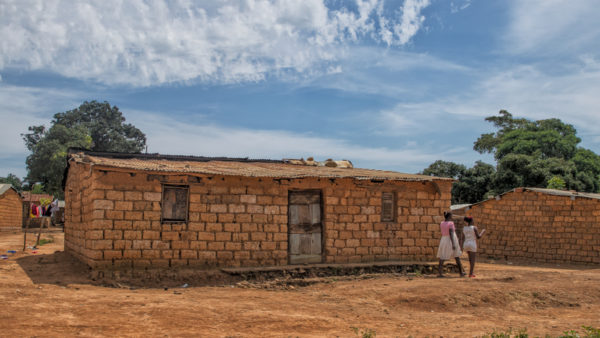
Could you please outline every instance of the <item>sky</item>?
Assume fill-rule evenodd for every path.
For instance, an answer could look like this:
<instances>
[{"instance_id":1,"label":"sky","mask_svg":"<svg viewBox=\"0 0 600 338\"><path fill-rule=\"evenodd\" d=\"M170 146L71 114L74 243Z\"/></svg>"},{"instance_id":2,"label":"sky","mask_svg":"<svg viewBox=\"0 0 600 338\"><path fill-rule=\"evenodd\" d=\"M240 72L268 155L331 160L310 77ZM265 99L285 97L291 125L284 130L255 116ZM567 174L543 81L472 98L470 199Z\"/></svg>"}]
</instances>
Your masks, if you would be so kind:
<instances>
[{"instance_id":1,"label":"sky","mask_svg":"<svg viewBox=\"0 0 600 338\"><path fill-rule=\"evenodd\" d=\"M477 159L493 164L493 157L473 151L473 143L480 134L495 131L484 118L505 109L516 116L532 119L558 118L576 127L582 146L600 154L600 8L596 0L262 0L193 1L189 0L108 0L104 1L38 0L0 0L0 177L10 173L26 177L25 159L29 154L21 137L30 125L49 125L54 114L76 108L85 101L106 101L122 110L125 119L146 133L149 153L277 159L287 158L348 159L357 167L417 173L439 159L472 166Z\"/></svg>"}]
</instances>

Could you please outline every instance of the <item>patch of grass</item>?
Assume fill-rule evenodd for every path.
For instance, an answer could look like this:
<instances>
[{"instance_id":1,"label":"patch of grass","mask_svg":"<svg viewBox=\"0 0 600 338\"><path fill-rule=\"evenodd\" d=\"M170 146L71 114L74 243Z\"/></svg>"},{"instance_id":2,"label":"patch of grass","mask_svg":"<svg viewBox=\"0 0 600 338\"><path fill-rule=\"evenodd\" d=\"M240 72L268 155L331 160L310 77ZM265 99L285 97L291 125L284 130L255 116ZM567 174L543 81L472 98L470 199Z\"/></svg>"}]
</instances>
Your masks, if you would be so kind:
<instances>
[{"instance_id":1,"label":"patch of grass","mask_svg":"<svg viewBox=\"0 0 600 338\"><path fill-rule=\"evenodd\" d=\"M509 328L508 331L496 331L494 328L494 331L483 336L481 337L484 338L528 338L529 334L527 333L527 329L520 329L516 332L513 332L513 328Z\"/></svg>"},{"instance_id":2,"label":"patch of grass","mask_svg":"<svg viewBox=\"0 0 600 338\"><path fill-rule=\"evenodd\" d=\"M590 326L582 326L582 332L581 333L575 330L564 331L562 335L558 336L558 338L600 338L600 330ZM512 328L509 328L508 331L494 331L483 336L480 338L529 338L529 334L527 333L527 329L521 329L515 332L514 333ZM546 335L546 338L551 337L550 335Z\"/></svg>"},{"instance_id":3,"label":"patch of grass","mask_svg":"<svg viewBox=\"0 0 600 338\"><path fill-rule=\"evenodd\" d=\"M354 327L350 327L356 335L362 338L375 338L376 336L376 330L368 328L360 329L362 328Z\"/></svg>"},{"instance_id":4,"label":"patch of grass","mask_svg":"<svg viewBox=\"0 0 600 338\"><path fill-rule=\"evenodd\" d=\"M582 326L583 331L580 335L579 332L575 330L564 331L562 335L558 337L560 338L600 338L600 329L597 329L590 326Z\"/></svg>"},{"instance_id":5,"label":"patch of grass","mask_svg":"<svg viewBox=\"0 0 600 338\"><path fill-rule=\"evenodd\" d=\"M44 245L49 243L53 243L55 241L52 239L40 239L38 246L39 244L39 246Z\"/></svg>"}]
</instances>

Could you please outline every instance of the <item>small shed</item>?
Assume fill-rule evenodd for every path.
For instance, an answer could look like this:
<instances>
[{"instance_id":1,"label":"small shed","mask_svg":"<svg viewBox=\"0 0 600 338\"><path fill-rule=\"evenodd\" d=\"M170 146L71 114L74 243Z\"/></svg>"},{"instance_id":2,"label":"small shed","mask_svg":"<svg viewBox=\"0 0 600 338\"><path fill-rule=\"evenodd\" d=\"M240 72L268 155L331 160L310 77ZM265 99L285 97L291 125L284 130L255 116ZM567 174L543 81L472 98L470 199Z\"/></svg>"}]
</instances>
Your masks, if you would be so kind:
<instances>
[{"instance_id":1,"label":"small shed","mask_svg":"<svg viewBox=\"0 0 600 338\"><path fill-rule=\"evenodd\" d=\"M272 266L305 263L338 263L401 260L434 260L439 238L439 224L450 205L452 179L377 170L296 164L285 161L137 154L104 153L70 150L65 177L65 250L93 268L126 269L158 269L174 267L239 267Z\"/></svg>"},{"instance_id":2,"label":"small shed","mask_svg":"<svg viewBox=\"0 0 600 338\"><path fill-rule=\"evenodd\" d=\"M0 229L20 228L23 222L22 207L22 198L18 191L10 184L0 184Z\"/></svg>"},{"instance_id":3,"label":"small shed","mask_svg":"<svg viewBox=\"0 0 600 338\"><path fill-rule=\"evenodd\" d=\"M513 260L550 263L577 263L600 264L600 194L537 188L517 188L498 196L454 211L456 214L474 216L475 224L481 229L486 228L486 234L480 241L478 251L485 256Z\"/></svg>"}]
</instances>

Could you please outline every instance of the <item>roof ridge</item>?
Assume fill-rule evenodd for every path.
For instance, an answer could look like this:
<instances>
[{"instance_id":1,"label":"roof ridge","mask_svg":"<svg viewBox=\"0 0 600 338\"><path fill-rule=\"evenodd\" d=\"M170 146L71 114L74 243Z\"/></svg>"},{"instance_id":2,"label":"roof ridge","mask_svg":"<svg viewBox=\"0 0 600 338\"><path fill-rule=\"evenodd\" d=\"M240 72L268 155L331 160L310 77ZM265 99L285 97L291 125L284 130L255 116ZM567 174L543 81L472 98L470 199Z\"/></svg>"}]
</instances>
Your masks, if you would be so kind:
<instances>
[{"instance_id":1,"label":"roof ridge","mask_svg":"<svg viewBox=\"0 0 600 338\"><path fill-rule=\"evenodd\" d=\"M207 162L212 161L235 162L249 162L272 163L286 163L282 160L262 159L251 159L247 157L241 158L219 156L216 157L185 155L173 155L154 153L149 154L147 153L134 153L112 152L102 152L81 148L68 148L68 154L70 155L78 153L82 153L86 155L100 157L119 159L130 159L153 160L184 161Z\"/></svg>"}]
</instances>

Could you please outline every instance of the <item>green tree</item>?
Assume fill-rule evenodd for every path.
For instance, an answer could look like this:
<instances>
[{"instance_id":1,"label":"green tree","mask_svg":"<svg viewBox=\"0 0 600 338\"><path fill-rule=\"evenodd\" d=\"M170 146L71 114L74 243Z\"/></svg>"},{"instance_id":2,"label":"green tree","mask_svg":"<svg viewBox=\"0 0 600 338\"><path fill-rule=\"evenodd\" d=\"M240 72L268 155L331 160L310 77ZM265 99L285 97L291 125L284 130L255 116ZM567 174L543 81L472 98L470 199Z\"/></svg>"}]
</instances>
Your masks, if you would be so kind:
<instances>
[{"instance_id":1,"label":"green tree","mask_svg":"<svg viewBox=\"0 0 600 338\"><path fill-rule=\"evenodd\" d=\"M525 119L515 119L507 110L500 110L499 116L494 116L486 117L485 120L494 124L498 131L494 133L486 133L481 135L474 144L474 149L480 153L495 153L497 147L501 142L505 134L516 129L521 129L527 126L531 122Z\"/></svg>"},{"instance_id":2,"label":"green tree","mask_svg":"<svg viewBox=\"0 0 600 338\"><path fill-rule=\"evenodd\" d=\"M491 183L495 173L495 170L493 166L480 161L477 161L474 167L467 169L464 165L446 161L438 160L422 171L421 174L452 178L456 179L452 187L452 204L469 203L474 203L482 200L491 188Z\"/></svg>"},{"instance_id":3,"label":"green tree","mask_svg":"<svg viewBox=\"0 0 600 338\"><path fill-rule=\"evenodd\" d=\"M38 183L37 183L32 186L31 191L32 194L44 194L46 193L43 185Z\"/></svg>"},{"instance_id":4,"label":"green tree","mask_svg":"<svg viewBox=\"0 0 600 338\"><path fill-rule=\"evenodd\" d=\"M475 203L484 200L492 189L492 183L496 171L493 165L488 164L478 160L473 167L466 170L459 176L457 181L453 184L452 191L452 204Z\"/></svg>"},{"instance_id":5,"label":"green tree","mask_svg":"<svg viewBox=\"0 0 600 338\"><path fill-rule=\"evenodd\" d=\"M558 176L554 176L549 180L547 188L550 189L556 189L561 190L565 189L566 185L563 179Z\"/></svg>"},{"instance_id":6,"label":"green tree","mask_svg":"<svg viewBox=\"0 0 600 338\"><path fill-rule=\"evenodd\" d=\"M49 129L42 126L29 126L29 133L22 135L27 147L31 152L26 161L28 172L26 180L32 185L38 182L43 184L46 192L55 196L63 197L62 184L63 174L66 167L66 157L68 148L73 147L85 148L96 151L140 153L145 147L146 137L140 130L130 124L125 124L125 119L117 107L112 107L107 102L101 103L94 101L89 102L85 101L79 108L65 112L55 114Z\"/></svg>"},{"instance_id":7,"label":"green tree","mask_svg":"<svg viewBox=\"0 0 600 338\"><path fill-rule=\"evenodd\" d=\"M442 160L438 160L433 163L427 168L422 171L420 174L440 177L457 178L467 169L464 165Z\"/></svg>"},{"instance_id":8,"label":"green tree","mask_svg":"<svg viewBox=\"0 0 600 338\"><path fill-rule=\"evenodd\" d=\"M10 173L5 177L0 177L0 183L5 184L11 184L16 190L21 191L23 187L23 184L20 178L15 175L11 173Z\"/></svg>"},{"instance_id":9,"label":"green tree","mask_svg":"<svg viewBox=\"0 0 600 338\"><path fill-rule=\"evenodd\" d=\"M483 134L474 142L474 150L482 153L491 152L497 161L497 170L492 183L492 188L497 194L519 186L542 187L548 186L550 179L556 176L564 181L567 189L590 192L598 192L600 188L600 157L591 151L577 146L582 141L576 134L576 130L572 125L563 123L560 119L549 119L533 121L521 118L515 118L505 110L501 110L498 116L487 117L486 121L492 122L498 130L494 133Z\"/></svg>"}]
</instances>

